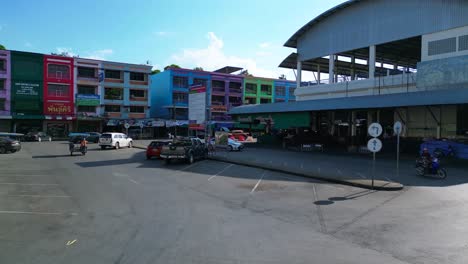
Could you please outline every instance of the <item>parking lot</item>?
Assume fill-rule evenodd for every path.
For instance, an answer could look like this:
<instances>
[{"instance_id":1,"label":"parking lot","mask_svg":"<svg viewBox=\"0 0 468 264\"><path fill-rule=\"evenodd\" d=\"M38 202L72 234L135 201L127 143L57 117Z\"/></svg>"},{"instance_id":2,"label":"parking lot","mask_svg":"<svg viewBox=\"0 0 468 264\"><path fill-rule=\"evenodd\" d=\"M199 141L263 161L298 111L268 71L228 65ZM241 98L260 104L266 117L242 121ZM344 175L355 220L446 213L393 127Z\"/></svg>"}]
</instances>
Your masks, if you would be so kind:
<instances>
[{"instance_id":1,"label":"parking lot","mask_svg":"<svg viewBox=\"0 0 468 264\"><path fill-rule=\"evenodd\" d=\"M70 156L65 142L23 143L23 150L18 153L0 156L0 263L298 263L368 263L466 263L468 231L463 222L468 215L466 205L466 186L462 184L448 187L412 187L396 192L379 192L317 181L276 172L207 160L197 162L191 165L180 162L168 166L159 160L146 160L144 151L139 149L101 150L92 144L86 156Z\"/></svg>"}]
</instances>

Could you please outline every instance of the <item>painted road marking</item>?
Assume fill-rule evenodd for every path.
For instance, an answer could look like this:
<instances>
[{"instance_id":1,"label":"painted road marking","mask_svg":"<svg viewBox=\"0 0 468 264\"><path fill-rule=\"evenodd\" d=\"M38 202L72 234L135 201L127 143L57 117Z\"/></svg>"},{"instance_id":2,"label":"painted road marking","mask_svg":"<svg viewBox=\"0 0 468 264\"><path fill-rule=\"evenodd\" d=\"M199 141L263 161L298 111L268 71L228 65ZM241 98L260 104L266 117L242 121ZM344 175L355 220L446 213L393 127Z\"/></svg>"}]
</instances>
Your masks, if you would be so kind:
<instances>
[{"instance_id":1,"label":"painted road marking","mask_svg":"<svg viewBox=\"0 0 468 264\"><path fill-rule=\"evenodd\" d=\"M50 176L52 175L48 175L34 174L17 174L13 175L0 175L0 177L45 177Z\"/></svg>"},{"instance_id":2,"label":"painted road marking","mask_svg":"<svg viewBox=\"0 0 468 264\"><path fill-rule=\"evenodd\" d=\"M2 183L4 182L0 183L0 185L17 185L34 186L56 186L60 184L47 184L31 183Z\"/></svg>"},{"instance_id":3,"label":"painted road marking","mask_svg":"<svg viewBox=\"0 0 468 264\"><path fill-rule=\"evenodd\" d=\"M131 178L128 178L128 180L136 184L138 184L140 183L136 181Z\"/></svg>"},{"instance_id":4,"label":"painted road marking","mask_svg":"<svg viewBox=\"0 0 468 264\"><path fill-rule=\"evenodd\" d=\"M255 191L259 185L263 178L266 173L266 171L264 171L261 176L261 177L253 188L250 193L251 193L251 194L255 192Z\"/></svg>"},{"instance_id":5,"label":"painted road marking","mask_svg":"<svg viewBox=\"0 0 468 264\"><path fill-rule=\"evenodd\" d=\"M231 165L228 165L220 171L217 173L213 175L209 178L208 177L208 181L212 180L214 178L228 169L233 166L235 165L233 164L229 164Z\"/></svg>"},{"instance_id":6,"label":"painted road marking","mask_svg":"<svg viewBox=\"0 0 468 264\"><path fill-rule=\"evenodd\" d=\"M358 172L359 173L356 173L358 176L364 179L366 178L363 174Z\"/></svg>"},{"instance_id":7,"label":"painted road marking","mask_svg":"<svg viewBox=\"0 0 468 264\"><path fill-rule=\"evenodd\" d=\"M387 181L392 182L392 180L384 176L383 176Z\"/></svg>"},{"instance_id":8,"label":"painted road marking","mask_svg":"<svg viewBox=\"0 0 468 264\"><path fill-rule=\"evenodd\" d=\"M181 171L185 171L185 170L200 164L204 163L206 161L202 160L204 161L197 162L187 166L179 170Z\"/></svg>"},{"instance_id":9,"label":"painted road marking","mask_svg":"<svg viewBox=\"0 0 468 264\"><path fill-rule=\"evenodd\" d=\"M50 212L37 212L19 211L6 211L0 210L0 214L23 214L40 215L71 215L75 216L79 214L76 213L68 213Z\"/></svg>"},{"instance_id":10,"label":"painted road marking","mask_svg":"<svg viewBox=\"0 0 468 264\"><path fill-rule=\"evenodd\" d=\"M72 245L73 244L78 240L76 239L72 240L70 242L70 240L65 244L68 246Z\"/></svg>"}]
</instances>

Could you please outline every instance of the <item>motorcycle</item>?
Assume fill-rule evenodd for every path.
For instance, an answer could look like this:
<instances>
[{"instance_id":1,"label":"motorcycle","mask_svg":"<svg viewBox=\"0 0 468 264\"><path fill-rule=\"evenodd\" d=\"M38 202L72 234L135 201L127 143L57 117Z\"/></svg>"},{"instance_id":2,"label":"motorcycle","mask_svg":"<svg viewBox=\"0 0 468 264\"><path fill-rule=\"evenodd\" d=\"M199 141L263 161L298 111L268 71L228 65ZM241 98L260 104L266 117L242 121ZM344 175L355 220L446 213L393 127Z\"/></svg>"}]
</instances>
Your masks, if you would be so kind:
<instances>
[{"instance_id":1,"label":"motorcycle","mask_svg":"<svg viewBox=\"0 0 468 264\"><path fill-rule=\"evenodd\" d=\"M86 146L82 146L80 143L76 144L73 142L69 142L69 146L70 156L74 156L73 155L74 152L79 152L83 155L86 155L87 151L87 147Z\"/></svg>"},{"instance_id":2,"label":"motorcycle","mask_svg":"<svg viewBox=\"0 0 468 264\"><path fill-rule=\"evenodd\" d=\"M440 161L438 157L433 157L431 160L430 164L425 164L428 162L421 158L417 159L415 167L416 167L416 172L418 176L428 176L437 178L444 179L448 176L444 168L441 168L440 163Z\"/></svg>"}]
</instances>

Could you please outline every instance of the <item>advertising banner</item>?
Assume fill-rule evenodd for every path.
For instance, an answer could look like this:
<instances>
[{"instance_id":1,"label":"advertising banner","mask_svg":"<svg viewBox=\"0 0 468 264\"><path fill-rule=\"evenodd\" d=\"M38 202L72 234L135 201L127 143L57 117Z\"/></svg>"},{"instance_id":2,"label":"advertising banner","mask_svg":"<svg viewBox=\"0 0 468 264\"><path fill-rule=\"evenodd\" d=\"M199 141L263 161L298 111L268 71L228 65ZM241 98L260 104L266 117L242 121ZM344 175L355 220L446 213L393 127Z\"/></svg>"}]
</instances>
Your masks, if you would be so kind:
<instances>
[{"instance_id":1,"label":"advertising banner","mask_svg":"<svg viewBox=\"0 0 468 264\"><path fill-rule=\"evenodd\" d=\"M73 107L72 103L68 102L45 102L44 105L44 114L55 115L72 115L74 111L73 112Z\"/></svg>"},{"instance_id":2,"label":"advertising banner","mask_svg":"<svg viewBox=\"0 0 468 264\"><path fill-rule=\"evenodd\" d=\"M12 107L12 112L19 114L42 114L42 90L43 85L42 82L36 81L22 81L13 80L11 89Z\"/></svg>"},{"instance_id":3,"label":"advertising banner","mask_svg":"<svg viewBox=\"0 0 468 264\"><path fill-rule=\"evenodd\" d=\"M201 85L193 85L190 87L189 100L189 105L188 103L189 111L189 120L195 120L197 124L201 124L205 122L206 110L206 87Z\"/></svg>"},{"instance_id":4,"label":"advertising banner","mask_svg":"<svg viewBox=\"0 0 468 264\"><path fill-rule=\"evenodd\" d=\"M100 97L99 95L87 94L77 94L76 97L76 104L79 106L99 106L100 104Z\"/></svg>"},{"instance_id":5,"label":"advertising banner","mask_svg":"<svg viewBox=\"0 0 468 264\"><path fill-rule=\"evenodd\" d=\"M161 120L159 121L152 121L152 125L150 126L157 127L164 127L165 125L165 121L161 121Z\"/></svg>"}]
</instances>

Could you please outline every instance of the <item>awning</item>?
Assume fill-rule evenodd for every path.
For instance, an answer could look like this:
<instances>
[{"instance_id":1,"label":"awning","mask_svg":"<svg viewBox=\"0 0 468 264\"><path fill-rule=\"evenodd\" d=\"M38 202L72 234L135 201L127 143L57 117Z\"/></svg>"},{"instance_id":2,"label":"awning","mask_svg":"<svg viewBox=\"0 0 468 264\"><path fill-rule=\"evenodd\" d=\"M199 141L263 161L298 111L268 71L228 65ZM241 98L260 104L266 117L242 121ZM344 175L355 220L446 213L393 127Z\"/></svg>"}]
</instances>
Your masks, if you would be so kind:
<instances>
[{"instance_id":1,"label":"awning","mask_svg":"<svg viewBox=\"0 0 468 264\"><path fill-rule=\"evenodd\" d=\"M276 103L253 105L246 105L233 108L228 113L232 115L260 113L296 112L307 111L336 110L359 109L382 108L416 106L443 105L458 104L464 104L468 103L468 89L464 88L458 88L454 89L449 89L419 92L412 92L384 95L362 96L340 98L313 100L309 100L292 102Z\"/></svg>"}]
</instances>

